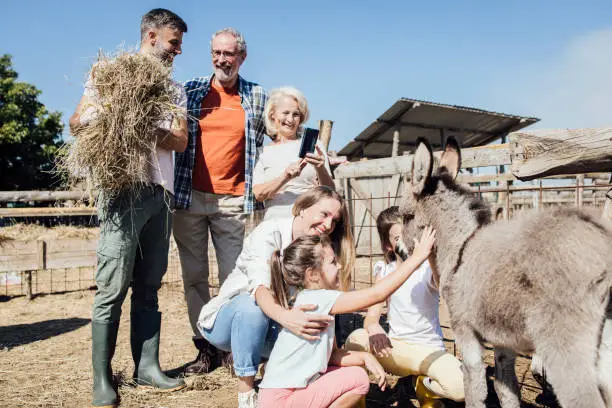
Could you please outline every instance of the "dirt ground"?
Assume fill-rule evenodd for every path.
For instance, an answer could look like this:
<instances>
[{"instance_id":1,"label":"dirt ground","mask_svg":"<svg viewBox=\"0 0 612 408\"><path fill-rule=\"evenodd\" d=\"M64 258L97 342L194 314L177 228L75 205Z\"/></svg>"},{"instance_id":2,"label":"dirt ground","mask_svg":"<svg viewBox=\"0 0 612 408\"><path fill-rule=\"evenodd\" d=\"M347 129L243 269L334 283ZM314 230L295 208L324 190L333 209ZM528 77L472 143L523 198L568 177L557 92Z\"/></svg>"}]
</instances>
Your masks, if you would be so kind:
<instances>
[{"instance_id":1,"label":"dirt ground","mask_svg":"<svg viewBox=\"0 0 612 408\"><path fill-rule=\"evenodd\" d=\"M89 290L47 295L40 295L30 302L23 297L0 297L0 407L86 407L90 405L92 376L90 361L91 351L90 347L91 339L90 315L94 291ZM130 381L133 368L129 344L129 301L125 301L116 354L112 363L121 398L121 407L215 407L228 408L237 406L235 390L236 381L225 368L220 368L208 375L187 379L188 387L178 392L166 394L135 387ZM160 360L163 369L180 373L184 364L195 357L181 285L164 285L160 292L160 305L163 316ZM391 387L383 393L373 384L367 399L367 407L418 407L408 380L389 377ZM528 360L522 358L517 365L517 375L523 385L521 389L525 407L551 406L533 402L540 392L528 371ZM491 387L488 406L499 406ZM453 352L454 343L447 341L448 351ZM445 330L445 337L453 337L449 330ZM491 364L493 357L489 354L486 361ZM463 405L447 403L449 408ZM445 314L442 310L443 325ZM345 327L349 332L353 327Z\"/></svg>"}]
</instances>

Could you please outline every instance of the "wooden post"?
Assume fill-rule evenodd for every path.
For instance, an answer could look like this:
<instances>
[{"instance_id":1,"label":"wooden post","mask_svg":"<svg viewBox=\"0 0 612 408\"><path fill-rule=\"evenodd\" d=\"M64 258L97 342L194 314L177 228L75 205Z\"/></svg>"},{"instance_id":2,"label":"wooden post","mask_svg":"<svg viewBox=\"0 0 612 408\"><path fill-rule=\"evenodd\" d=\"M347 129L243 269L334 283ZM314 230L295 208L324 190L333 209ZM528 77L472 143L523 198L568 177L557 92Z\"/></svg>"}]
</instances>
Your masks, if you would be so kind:
<instances>
[{"instance_id":1,"label":"wooden post","mask_svg":"<svg viewBox=\"0 0 612 408\"><path fill-rule=\"evenodd\" d=\"M612 221L612 188L611 188L607 191L606 195L603 212L602 216L605 219ZM612 184L612 174L611 172L610 177L609 184Z\"/></svg>"},{"instance_id":2,"label":"wooden post","mask_svg":"<svg viewBox=\"0 0 612 408\"><path fill-rule=\"evenodd\" d=\"M324 148L325 152L327 152L329 146L333 124L333 121L329 120L319 120L319 139Z\"/></svg>"},{"instance_id":3,"label":"wooden post","mask_svg":"<svg viewBox=\"0 0 612 408\"><path fill-rule=\"evenodd\" d=\"M583 204L584 179L584 174L580 174L576 176L576 203L578 207L578 208L582 208Z\"/></svg>"},{"instance_id":4,"label":"wooden post","mask_svg":"<svg viewBox=\"0 0 612 408\"><path fill-rule=\"evenodd\" d=\"M392 153L391 156L394 157L398 156L399 150L399 138L400 134L399 130L394 130L393 135Z\"/></svg>"},{"instance_id":5,"label":"wooden post","mask_svg":"<svg viewBox=\"0 0 612 408\"><path fill-rule=\"evenodd\" d=\"M37 270L41 270L45 269L47 264L46 255L46 245L45 241L40 240L36 242L36 259ZM34 292L32 289L32 271L25 271L26 279L26 298L31 301L34 297Z\"/></svg>"},{"instance_id":6,"label":"wooden post","mask_svg":"<svg viewBox=\"0 0 612 408\"><path fill-rule=\"evenodd\" d=\"M542 179L540 179L539 182L538 201L538 209L544 208L543 207L543 194L542 183Z\"/></svg>"},{"instance_id":7,"label":"wooden post","mask_svg":"<svg viewBox=\"0 0 612 408\"><path fill-rule=\"evenodd\" d=\"M372 278L373 276L373 262L372 249L373 231L376 224L376 219L373 215L373 195L374 194L370 193L369 200L369 210L371 218L370 217L369 238L369 255L370 261L369 278L369 282L370 288L373 284Z\"/></svg>"},{"instance_id":8,"label":"wooden post","mask_svg":"<svg viewBox=\"0 0 612 408\"><path fill-rule=\"evenodd\" d=\"M505 207L505 211L504 215L505 220L509 220L510 218L510 211L511 199L510 194L509 185L510 184L506 183L506 190L505 201L506 199Z\"/></svg>"},{"instance_id":9,"label":"wooden post","mask_svg":"<svg viewBox=\"0 0 612 408\"><path fill-rule=\"evenodd\" d=\"M352 228L353 236L355 229L355 223L352 199L351 183L349 178L343 179L344 191L344 199L347 207L349 218L349 222Z\"/></svg>"},{"instance_id":10,"label":"wooden post","mask_svg":"<svg viewBox=\"0 0 612 408\"><path fill-rule=\"evenodd\" d=\"M398 184L401 179L401 174L397 173L391 177L391 182L390 186L393 190L393 204L394 206L397 199L398 189ZM399 140L400 134L399 130L395 130L393 136L392 157L397 157L399 153ZM389 205L391 205L390 200L389 201ZM377 220L374 220L374 224L375 222Z\"/></svg>"},{"instance_id":11,"label":"wooden post","mask_svg":"<svg viewBox=\"0 0 612 408\"><path fill-rule=\"evenodd\" d=\"M505 203L506 199L505 195L505 191L500 191L497 195L498 199L496 203L501 204ZM499 189L503 189L506 190L508 186L508 181L506 180L501 180L497 182Z\"/></svg>"},{"instance_id":12,"label":"wooden post","mask_svg":"<svg viewBox=\"0 0 612 408\"><path fill-rule=\"evenodd\" d=\"M32 271L27 271L25 272L26 282L26 296L27 300L31 301L33 299L32 282Z\"/></svg>"}]
</instances>

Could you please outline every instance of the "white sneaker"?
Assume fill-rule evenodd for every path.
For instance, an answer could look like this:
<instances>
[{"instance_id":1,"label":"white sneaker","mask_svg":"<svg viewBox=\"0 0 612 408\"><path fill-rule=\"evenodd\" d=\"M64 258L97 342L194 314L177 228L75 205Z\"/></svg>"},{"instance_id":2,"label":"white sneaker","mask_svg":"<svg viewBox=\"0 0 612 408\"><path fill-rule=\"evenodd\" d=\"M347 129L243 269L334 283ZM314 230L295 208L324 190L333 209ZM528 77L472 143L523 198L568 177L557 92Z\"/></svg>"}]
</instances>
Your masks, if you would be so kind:
<instances>
[{"instance_id":1,"label":"white sneaker","mask_svg":"<svg viewBox=\"0 0 612 408\"><path fill-rule=\"evenodd\" d=\"M253 388L252 390L242 393L238 393L238 408L258 408L258 397L256 392Z\"/></svg>"}]
</instances>

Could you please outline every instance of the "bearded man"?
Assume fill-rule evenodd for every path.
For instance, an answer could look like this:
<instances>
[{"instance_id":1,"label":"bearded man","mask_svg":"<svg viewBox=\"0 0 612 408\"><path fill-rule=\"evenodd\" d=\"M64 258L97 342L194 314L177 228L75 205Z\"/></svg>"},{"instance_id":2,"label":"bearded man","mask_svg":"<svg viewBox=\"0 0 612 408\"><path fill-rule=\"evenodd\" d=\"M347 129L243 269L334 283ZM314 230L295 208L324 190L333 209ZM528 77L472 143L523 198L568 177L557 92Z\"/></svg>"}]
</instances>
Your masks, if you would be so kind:
<instances>
[{"instance_id":1,"label":"bearded man","mask_svg":"<svg viewBox=\"0 0 612 408\"><path fill-rule=\"evenodd\" d=\"M185 151L187 143L186 95L180 84L174 83L173 101L177 107L178 116L165 118L154 132L157 142L149 170L149 181L134 188L125 188L116 197L101 191L97 203L100 226L100 237L97 251L98 263L95 277L97 288L93 304L92 321L93 406L110 408L118 406L118 396L114 386L111 364L116 344L122 305L130 286L132 287L130 333L130 341L135 370L133 379L137 384L152 387L162 391L172 391L185 387L184 379L169 378L161 371L158 360L161 322L157 293L167 268L170 232L172 225L171 209L174 196L174 173L173 152ZM187 29L186 23L176 14L166 9L154 9L142 16L140 53L154 57L170 67L176 56L182 53L182 38ZM78 128L90 124L98 115L100 99L90 76L85 86L85 92L75 112L70 119L71 130L78 138Z\"/></svg>"},{"instance_id":2,"label":"bearded man","mask_svg":"<svg viewBox=\"0 0 612 408\"><path fill-rule=\"evenodd\" d=\"M209 231L215 249L221 286L234 267L243 245L246 216L254 211L255 201L252 187L252 179L258 148L262 146L265 134L264 109L268 93L260 86L239 76L239 70L247 56L247 46L243 37L236 29L226 28L212 34L211 51L213 72L210 76L196 78L186 83L188 118L188 145L185 151L176 155L175 179L176 211L173 218L175 239L177 243L180 258L189 317L194 335L193 340L198 352L197 358L185 368L185 375L208 373L220 364L219 352L203 338L196 325L202 306L210 300L208 247Z\"/></svg>"}]
</instances>

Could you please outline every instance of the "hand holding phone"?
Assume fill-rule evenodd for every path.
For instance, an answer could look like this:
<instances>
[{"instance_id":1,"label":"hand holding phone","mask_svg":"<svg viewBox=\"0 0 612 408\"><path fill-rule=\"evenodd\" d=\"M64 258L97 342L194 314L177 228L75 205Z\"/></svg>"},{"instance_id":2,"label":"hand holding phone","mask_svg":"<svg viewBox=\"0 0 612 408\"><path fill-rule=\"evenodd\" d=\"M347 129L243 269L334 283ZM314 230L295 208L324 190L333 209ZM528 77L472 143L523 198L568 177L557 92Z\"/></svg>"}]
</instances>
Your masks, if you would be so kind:
<instances>
[{"instance_id":1,"label":"hand holding phone","mask_svg":"<svg viewBox=\"0 0 612 408\"><path fill-rule=\"evenodd\" d=\"M318 137L319 131L318 129L306 128L305 132L301 139L301 143L299 153L299 157L302 158L306 157L307 153L314 153L316 144Z\"/></svg>"}]
</instances>

